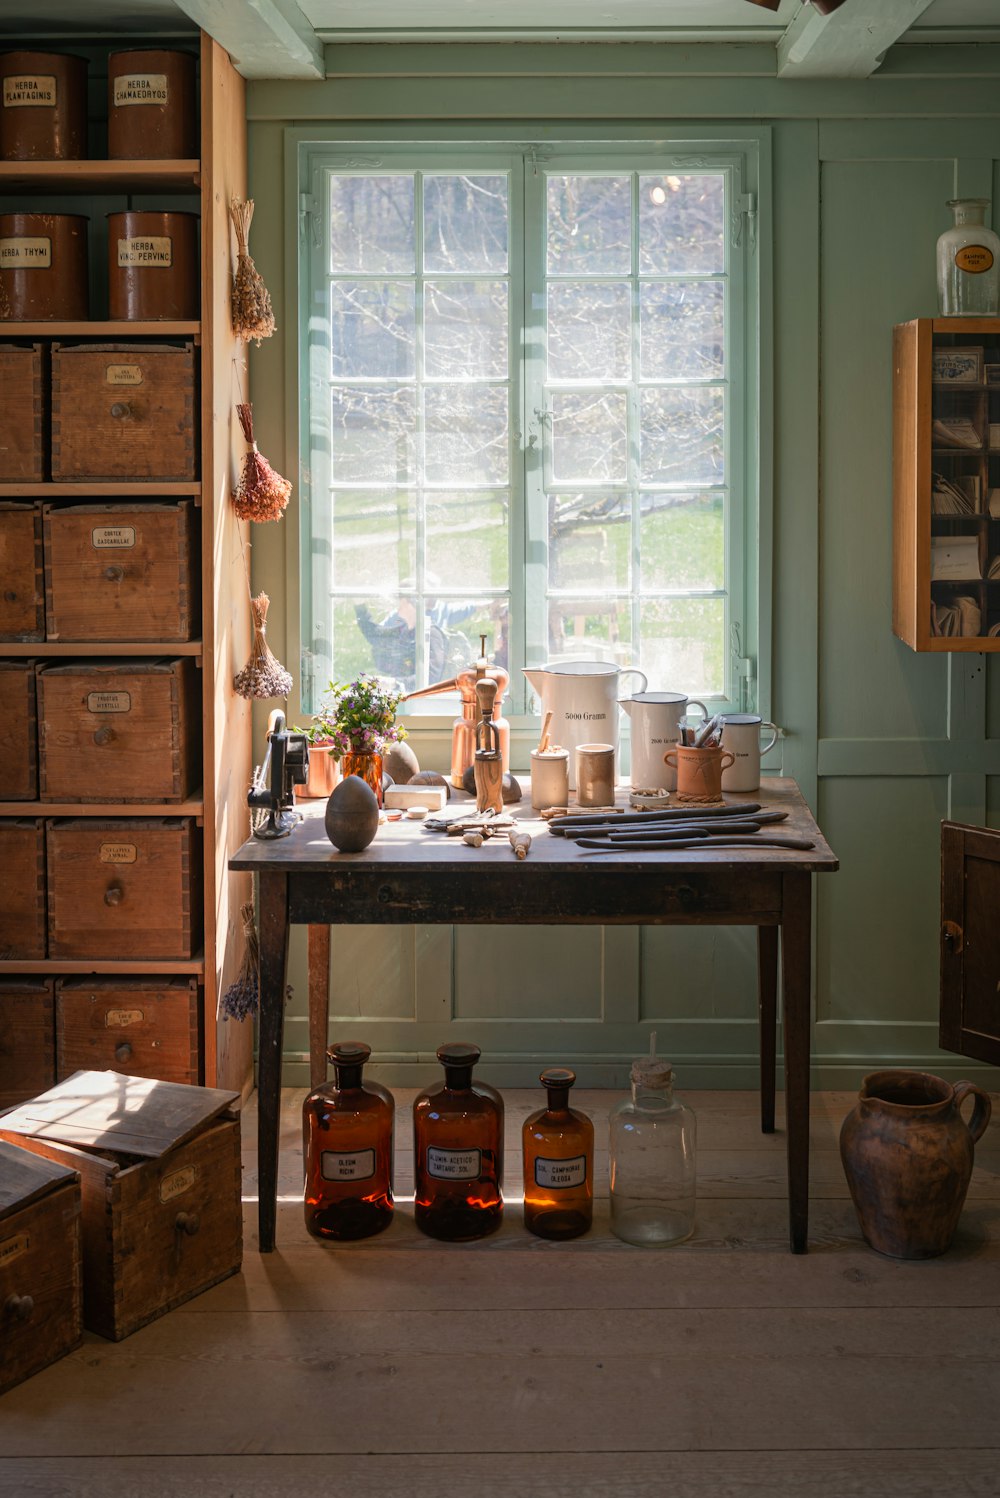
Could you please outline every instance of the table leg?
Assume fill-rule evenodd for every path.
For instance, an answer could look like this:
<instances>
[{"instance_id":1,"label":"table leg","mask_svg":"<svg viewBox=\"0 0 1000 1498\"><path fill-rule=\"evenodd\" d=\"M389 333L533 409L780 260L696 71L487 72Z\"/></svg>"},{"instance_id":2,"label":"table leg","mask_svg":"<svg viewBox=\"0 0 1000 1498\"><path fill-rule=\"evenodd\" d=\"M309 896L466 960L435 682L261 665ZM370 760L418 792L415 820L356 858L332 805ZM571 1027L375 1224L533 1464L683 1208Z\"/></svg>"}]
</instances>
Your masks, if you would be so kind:
<instances>
[{"instance_id":1,"label":"table leg","mask_svg":"<svg viewBox=\"0 0 1000 1498\"><path fill-rule=\"evenodd\" d=\"M263 1253L272 1251L275 1243L281 1073L288 945L288 878L284 873L261 871L259 878L259 1050L258 1073L258 1194L259 1249Z\"/></svg>"},{"instance_id":2,"label":"table leg","mask_svg":"<svg viewBox=\"0 0 1000 1498\"><path fill-rule=\"evenodd\" d=\"M326 1081L329 1011L330 926L326 925L309 925L308 932L309 1048L310 1052L310 1084L314 1089Z\"/></svg>"},{"instance_id":3,"label":"table leg","mask_svg":"<svg viewBox=\"0 0 1000 1498\"><path fill-rule=\"evenodd\" d=\"M775 1126L777 1000L778 926L761 926L757 928L758 946L758 1011L759 1029L761 1130L766 1134L773 1133Z\"/></svg>"},{"instance_id":4,"label":"table leg","mask_svg":"<svg viewBox=\"0 0 1000 1498\"><path fill-rule=\"evenodd\" d=\"M782 947L782 985L786 1112L786 1132L790 1238L792 1253L806 1253L808 1224L811 995L811 881L809 873L785 873L783 880Z\"/></svg>"}]
</instances>

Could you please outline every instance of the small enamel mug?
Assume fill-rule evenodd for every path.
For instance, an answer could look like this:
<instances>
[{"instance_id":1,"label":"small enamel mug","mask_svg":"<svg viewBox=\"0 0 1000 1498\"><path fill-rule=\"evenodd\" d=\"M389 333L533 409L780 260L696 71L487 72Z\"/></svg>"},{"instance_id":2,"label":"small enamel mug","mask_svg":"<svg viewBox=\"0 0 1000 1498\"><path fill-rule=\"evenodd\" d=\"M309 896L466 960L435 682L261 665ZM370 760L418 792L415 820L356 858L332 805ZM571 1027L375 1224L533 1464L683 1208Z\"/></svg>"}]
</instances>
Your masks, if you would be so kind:
<instances>
[{"instance_id":1,"label":"small enamel mug","mask_svg":"<svg viewBox=\"0 0 1000 1498\"><path fill-rule=\"evenodd\" d=\"M761 758L773 749L778 739L778 730L772 722L764 723L758 714L736 714L724 716L721 744L734 758L732 765L723 772L722 789L728 792L747 792L760 788ZM761 734L766 728L771 736L765 745L761 747Z\"/></svg>"},{"instance_id":2,"label":"small enamel mug","mask_svg":"<svg viewBox=\"0 0 1000 1498\"><path fill-rule=\"evenodd\" d=\"M722 784L725 770L731 767L734 761L732 753L724 752L719 746L705 747L679 746L664 756L665 764L676 769L677 777L677 796L694 801L712 802L721 800Z\"/></svg>"}]
</instances>

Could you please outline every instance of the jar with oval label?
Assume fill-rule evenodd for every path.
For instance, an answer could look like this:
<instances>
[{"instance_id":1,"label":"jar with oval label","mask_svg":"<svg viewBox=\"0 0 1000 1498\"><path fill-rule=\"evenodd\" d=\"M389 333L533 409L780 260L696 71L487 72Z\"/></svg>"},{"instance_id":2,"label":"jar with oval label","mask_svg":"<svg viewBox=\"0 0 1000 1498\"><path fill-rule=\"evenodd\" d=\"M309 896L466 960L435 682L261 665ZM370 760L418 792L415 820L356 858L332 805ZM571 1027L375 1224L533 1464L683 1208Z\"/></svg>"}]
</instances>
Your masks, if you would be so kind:
<instances>
[{"instance_id":1,"label":"jar with oval label","mask_svg":"<svg viewBox=\"0 0 1000 1498\"><path fill-rule=\"evenodd\" d=\"M89 314L88 291L88 218L79 215L24 212L0 213L0 281L6 294L11 320L86 320Z\"/></svg>"},{"instance_id":2,"label":"jar with oval label","mask_svg":"<svg viewBox=\"0 0 1000 1498\"><path fill-rule=\"evenodd\" d=\"M363 1068L370 1056L370 1046L345 1041L328 1047L327 1056L334 1070L333 1083L324 1083L307 1098L302 1109L306 1157L305 1226L314 1237L344 1241L372 1236L388 1226L393 1216L394 1101L388 1090L363 1078Z\"/></svg>"},{"instance_id":3,"label":"jar with oval label","mask_svg":"<svg viewBox=\"0 0 1000 1498\"><path fill-rule=\"evenodd\" d=\"M116 320L195 320L199 315L198 220L195 214L172 211L127 211L108 214L109 317Z\"/></svg>"},{"instance_id":4,"label":"jar with oval label","mask_svg":"<svg viewBox=\"0 0 1000 1498\"><path fill-rule=\"evenodd\" d=\"M989 199L949 199L948 206L954 214L954 225L940 236L937 245L937 275L940 311L943 316L977 317L996 316L1000 305L1000 239L984 222Z\"/></svg>"},{"instance_id":5,"label":"jar with oval label","mask_svg":"<svg viewBox=\"0 0 1000 1498\"><path fill-rule=\"evenodd\" d=\"M0 159L11 161L74 160L87 157L87 59L70 54L30 51L10 51L0 56Z\"/></svg>"},{"instance_id":6,"label":"jar with oval label","mask_svg":"<svg viewBox=\"0 0 1000 1498\"><path fill-rule=\"evenodd\" d=\"M196 69L196 57L188 52L158 49L141 49L111 53L108 62L108 156L113 159L193 159L199 156Z\"/></svg>"}]
</instances>

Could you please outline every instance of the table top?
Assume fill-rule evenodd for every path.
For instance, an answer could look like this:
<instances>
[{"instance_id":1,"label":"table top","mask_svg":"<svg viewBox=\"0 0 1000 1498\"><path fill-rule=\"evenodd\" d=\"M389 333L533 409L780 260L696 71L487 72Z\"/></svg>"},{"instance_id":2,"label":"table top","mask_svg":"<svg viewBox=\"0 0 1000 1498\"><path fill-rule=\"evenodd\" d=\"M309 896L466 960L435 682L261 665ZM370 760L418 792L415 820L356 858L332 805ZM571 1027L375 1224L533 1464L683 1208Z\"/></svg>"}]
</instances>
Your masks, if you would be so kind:
<instances>
[{"instance_id":1,"label":"table top","mask_svg":"<svg viewBox=\"0 0 1000 1498\"><path fill-rule=\"evenodd\" d=\"M373 842L362 853L342 854L328 841L324 826L325 801L297 803L305 817L289 836L276 840L248 839L229 861L235 871L298 873L348 873L354 867L387 875L430 870L451 872L484 865L507 868L530 877L532 869L552 873L555 866L568 877L601 869L676 871L766 869L772 872L834 872L840 865L818 827L794 779L767 776L759 791L723 796L727 804L759 803L763 809L787 811L787 820L774 826L774 833L813 841L814 847L808 850L753 847L754 835L747 836L745 848L666 851L625 850L608 853L581 848L565 837L555 836L531 806L526 777L524 801L508 808L520 830L532 834L532 844L526 860L515 859L506 836L487 840L479 850L464 845L461 839L429 831L422 822L405 819L381 824ZM471 798L455 791L442 814L446 817L474 808ZM627 807L629 791L621 787L616 802Z\"/></svg>"}]
</instances>

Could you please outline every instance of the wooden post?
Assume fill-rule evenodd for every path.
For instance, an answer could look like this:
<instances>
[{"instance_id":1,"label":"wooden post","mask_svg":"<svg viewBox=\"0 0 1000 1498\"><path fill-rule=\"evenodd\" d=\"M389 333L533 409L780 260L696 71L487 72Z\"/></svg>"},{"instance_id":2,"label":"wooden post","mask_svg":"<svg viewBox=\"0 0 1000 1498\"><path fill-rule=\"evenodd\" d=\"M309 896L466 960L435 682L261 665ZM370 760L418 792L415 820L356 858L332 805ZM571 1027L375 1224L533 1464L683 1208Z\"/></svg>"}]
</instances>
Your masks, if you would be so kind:
<instances>
[{"instance_id":1,"label":"wooden post","mask_svg":"<svg viewBox=\"0 0 1000 1498\"><path fill-rule=\"evenodd\" d=\"M807 872L783 874L782 909L782 989L790 1239L793 1253L806 1253L808 1220L811 994L811 878Z\"/></svg>"},{"instance_id":2,"label":"wooden post","mask_svg":"<svg viewBox=\"0 0 1000 1498\"><path fill-rule=\"evenodd\" d=\"M283 872L261 871L259 878L259 1052L258 1075L258 1212L260 1253L272 1252L275 1245L281 1074L288 946L288 876Z\"/></svg>"}]
</instances>

